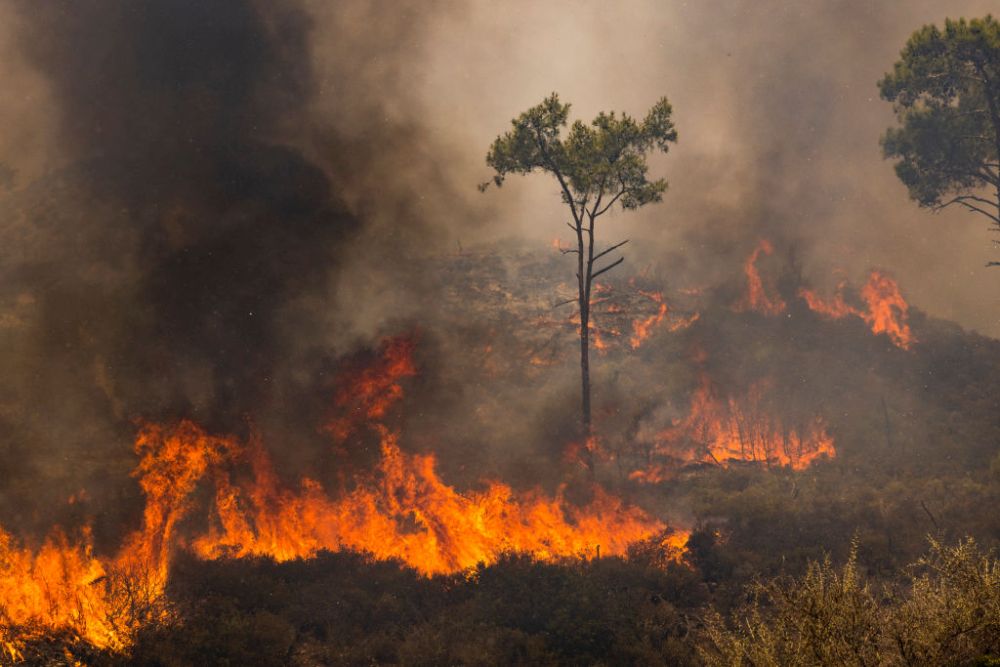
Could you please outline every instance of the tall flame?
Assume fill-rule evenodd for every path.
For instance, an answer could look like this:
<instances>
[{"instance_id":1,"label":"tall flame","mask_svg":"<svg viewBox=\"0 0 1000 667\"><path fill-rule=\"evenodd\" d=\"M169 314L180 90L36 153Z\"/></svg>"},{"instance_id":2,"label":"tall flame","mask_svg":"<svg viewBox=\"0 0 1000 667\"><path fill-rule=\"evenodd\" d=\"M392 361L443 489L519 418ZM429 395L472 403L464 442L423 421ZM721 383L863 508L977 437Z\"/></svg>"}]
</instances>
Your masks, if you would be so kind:
<instances>
[{"instance_id":1,"label":"tall flame","mask_svg":"<svg viewBox=\"0 0 1000 667\"><path fill-rule=\"evenodd\" d=\"M902 296L897 282L878 270L872 271L867 282L860 290L860 295L866 307L865 309L855 307L846 302L844 295L846 283L842 281L837 287L833 299L824 300L813 291L803 288L798 293L806 302L810 309L826 317L837 319L851 315L863 319L874 334L886 334L898 348L909 349L916 340L907 322L909 306Z\"/></svg>"},{"instance_id":2,"label":"tall flame","mask_svg":"<svg viewBox=\"0 0 1000 667\"><path fill-rule=\"evenodd\" d=\"M869 308L865 319L874 333L886 333L898 347L909 349L914 340L907 322L909 306L902 296L896 282L879 271L872 271L868 283L861 289L861 295Z\"/></svg>"},{"instance_id":3,"label":"tall flame","mask_svg":"<svg viewBox=\"0 0 1000 667\"><path fill-rule=\"evenodd\" d=\"M744 263L744 271L747 282L747 291L742 300L737 304L736 309L740 311L752 310L768 315L776 315L785 311L786 305L779 294L769 295L756 264L761 254L769 255L773 254L773 246L768 240L762 239Z\"/></svg>"},{"instance_id":4,"label":"tall flame","mask_svg":"<svg viewBox=\"0 0 1000 667\"><path fill-rule=\"evenodd\" d=\"M117 648L130 643L132 633L143 623L168 614L163 598L172 553L177 544L176 526L190 508L190 494L206 471L232 455L236 448L235 440L208 436L190 421L171 427L145 425L136 438L135 451L141 458L135 472L146 499L142 528L129 535L117 555L111 558L95 558L88 530L73 542L57 528L36 551L18 546L9 534L0 529L0 637L7 643L10 656L17 650L10 628L28 627L40 632L47 628L68 628L97 646Z\"/></svg>"},{"instance_id":5,"label":"tall flame","mask_svg":"<svg viewBox=\"0 0 1000 667\"><path fill-rule=\"evenodd\" d=\"M437 475L434 455L406 454L398 445L399 433L377 420L385 416L389 406L403 396L401 379L416 373L411 357L413 346L411 340L399 337L384 344L381 360L346 382L344 391L337 393L336 404L353 415L365 414L367 427L380 437L381 458L374 471L358 475L351 490L332 499L316 481L305 479L297 491L282 489L262 446L251 445L253 479L236 485L223 473L215 475L217 524L192 546L205 559L229 555L270 555L279 561L310 556L320 550L352 549L370 552L380 558L398 558L426 574L456 571L496 559L503 551L523 551L544 559L576 555L600 546L609 554L623 554L628 544L661 532L666 526L596 487L591 505L581 508L567 504L559 493L553 499L535 491L520 494L501 482L487 482L482 490L461 492L448 485ZM348 432L341 419L331 433Z\"/></svg>"}]
</instances>

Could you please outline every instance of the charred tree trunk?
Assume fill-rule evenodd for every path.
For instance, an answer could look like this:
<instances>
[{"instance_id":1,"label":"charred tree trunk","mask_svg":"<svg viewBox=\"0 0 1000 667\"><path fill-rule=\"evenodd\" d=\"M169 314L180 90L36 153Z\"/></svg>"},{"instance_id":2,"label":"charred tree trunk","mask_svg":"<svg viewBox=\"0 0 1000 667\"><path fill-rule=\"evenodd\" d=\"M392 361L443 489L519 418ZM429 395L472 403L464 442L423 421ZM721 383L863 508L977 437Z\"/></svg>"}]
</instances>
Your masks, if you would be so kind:
<instances>
[{"instance_id":1,"label":"charred tree trunk","mask_svg":"<svg viewBox=\"0 0 1000 667\"><path fill-rule=\"evenodd\" d=\"M581 436L583 440L584 461L592 478L594 474L594 455L592 441L591 391L590 382L589 350L590 296L592 277L593 251L593 234L591 230L585 243L584 235L587 230L583 227L582 220L578 219L576 225L576 231L578 243L578 299L580 315L580 354L581 376Z\"/></svg>"},{"instance_id":2,"label":"charred tree trunk","mask_svg":"<svg viewBox=\"0 0 1000 667\"><path fill-rule=\"evenodd\" d=\"M591 312L592 285L596 277L616 267L624 261L623 257L594 272L595 262L624 245L628 240L620 242L601 252L595 254L595 220L600 214L598 210L603 194L597 200L592 209L588 211L585 205L581 205L579 215L574 211L575 224L573 228L577 236L578 272L578 298L580 313L581 379L582 409L581 413L582 435L584 439L585 461L589 473L593 478L595 470L591 399L590 367L589 360L589 336Z\"/></svg>"}]
</instances>

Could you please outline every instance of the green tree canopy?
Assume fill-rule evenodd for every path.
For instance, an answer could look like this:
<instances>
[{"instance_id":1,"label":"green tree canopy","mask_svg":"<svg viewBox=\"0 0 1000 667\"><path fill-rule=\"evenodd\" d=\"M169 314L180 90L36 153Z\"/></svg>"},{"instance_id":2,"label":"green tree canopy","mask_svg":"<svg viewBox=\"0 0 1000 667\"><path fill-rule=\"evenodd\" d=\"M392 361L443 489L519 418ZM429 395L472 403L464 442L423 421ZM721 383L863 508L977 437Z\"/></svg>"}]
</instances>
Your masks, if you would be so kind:
<instances>
[{"instance_id":1,"label":"green tree canopy","mask_svg":"<svg viewBox=\"0 0 1000 667\"><path fill-rule=\"evenodd\" d=\"M653 148L666 152L670 143L676 141L677 133L671 118L672 108L666 98L659 99L641 123L628 115L602 112L588 125L579 120L573 123L565 139L559 137L567 123L570 105L561 103L554 92L540 104L528 110L512 121L513 129L497 138L487 154L487 164L496 170L492 181L500 187L508 174L525 174L538 170L552 174L559 181L564 202L571 206L574 216L599 216L619 201L624 209L634 209L649 203L660 201L667 187L665 178L651 181L647 178L646 156Z\"/></svg>"},{"instance_id":2,"label":"green tree canopy","mask_svg":"<svg viewBox=\"0 0 1000 667\"><path fill-rule=\"evenodd\" d=\"M935 26L925 26L911 36L894 67L878 84L882 98L893 103L900 126L889 129L882 138L883 155L896 161L896 173L920 206L937 210L954 204L988 218L1000 229L1000 58L1000 23L988 16L981 19L946 20L943 31Z\"/></svg>"}]
</instances>

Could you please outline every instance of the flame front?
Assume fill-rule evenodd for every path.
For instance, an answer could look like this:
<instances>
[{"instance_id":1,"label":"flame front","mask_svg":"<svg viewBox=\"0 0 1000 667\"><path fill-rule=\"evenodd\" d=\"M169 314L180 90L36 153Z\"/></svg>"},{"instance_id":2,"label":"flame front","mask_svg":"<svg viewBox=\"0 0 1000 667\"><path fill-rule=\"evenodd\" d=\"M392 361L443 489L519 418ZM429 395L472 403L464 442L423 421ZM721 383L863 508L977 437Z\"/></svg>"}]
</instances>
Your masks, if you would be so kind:
<instances>
[{"instance_id":1,"label":"flame front","mask_svg":"<svg viewBox=\"0 0 1000 667\"><path fill-rule=\"evenodd\" d=\"M831 319L838 319L848 316L856 316L864 320L874 334L887 334L895 345L903 349L910 349L915 340L907 322L909 306L901 294L898 283L880 271L875 270L870 273L867 283L860 289L860 296L866 308L855 307L845 300L846 282L842 281L838 284L833 299L825 300L813 291L806 288L800 288L798 294L806 303L811 310ZM772 316L785 312L787 305L776 291L767 287L757 266L761 254L773 255L773 247L767 239L761 241L743 264L748 290L734 308L738 311L753 311Z\"/></svg>"},{"instance_id":2,"label":"flame front","mask_svg":"<svg viewBox=\"0 0 1000 667\"><path fill-rule=\"evenodd\" d=\"M879 271L872 271L868 283L861 289L861 295L869 308L865 319L874 333L886 333L898 347L909 349L914 340L907 322L909 306L902 296L897 283Z\"/></svg>"},{"instance_id":3,"label":"flame front","mask_svg":"<svg viewBox=\"0 0 1000 667\"><path fill-rule=\"evenodd\" d=\"M74 541L57 529L36 550L21 545L0 528L0 656L16 661L26 639L55 629L68 630L101 647L123 648L142 624L169 616L164 593L173 553L185 545L202 558L266 555L281 561L312 556L321 550L351 549L400 560L427 575L459 571L482 563L492 563L505 551L527 552L543 560L597 553L624 554L630 544L665 534L666 525L595 486L590 503L580 508L564 500L561 489L554 497L537 491L519 492L500 482L487 482L480 490L459 491L439 478L434 455L408 454L399 447L399 433L380 421L403 394L402 379L416 374L411 338L388 340L375 364L355 372L334 399L342 414L327 425L327 432L342 440L362 433L378 435L381 457L374 470L356 474L349 485L331 496L318 481L306 478L294 490L283 486L259 438L243 443L231 437L216 437L187 420L172 426L145 425L140 429L134 448L140 460L135 472L146 501L141 528L127 537L116 556L96 557L88 531ZM194 509L194 491L207 479L214 485L214 505L208 532L187 540L180 534L183 521ZM663 549L682 554L681 533L675 531L664 538Z\"/></svg>"},{"instance_id":4,"label":"flame front","mask_svg":"<svg viewBox=\"0 0 1000 667\"><path fill-rule=\"evenodd\" d=\"M141 458L135 472L146 499L142 528L127 537L117 555L110 558L95 558L88 530L73 542L57 528L36 551L18 545L8 533L0 529L0 634L11 657L17 650L17 642L52 628L69 629L97 646L117 648L127 645L137 628L148 621L164 618L169 612L162 595L169 572L170 557L177 544L176 526L190 508L190 495L207 470L233 455L237 448L235 440L208 436L192 422L182 422L173 427L143 426L136 440L135 451Z\"/></svg>"},{"instance_id":5,"label":"flame front","mask_svg":"<svg viewBox=\"0 0 1000 667\"><path fill-rule=\"evenodd\" d=\"M355 489L339 499L331 499L315 481L304 480L299 491L280 489L266 459L255 462L255 479L239 488L223 477L217 484L218 527L193 543L194 551L206 559L227 556L268 555L280 561L311 556L320 550L350 549L369 552L381 559L398 558L425 574L455 572L483 562L492 563L505 551L526 552L544 560L593 552L599 546L609 554L623 554L629 544L662 532L666 526L596 487L592 503L580 509L567 504L559 494L549 498L539 492L518 493L505 484L490 481L482 491L460 492L440 480L433 455L411 455L400 451L396 434L384 428L380 461L375 472L358 480Z\"/></svg>"}]
</instances>

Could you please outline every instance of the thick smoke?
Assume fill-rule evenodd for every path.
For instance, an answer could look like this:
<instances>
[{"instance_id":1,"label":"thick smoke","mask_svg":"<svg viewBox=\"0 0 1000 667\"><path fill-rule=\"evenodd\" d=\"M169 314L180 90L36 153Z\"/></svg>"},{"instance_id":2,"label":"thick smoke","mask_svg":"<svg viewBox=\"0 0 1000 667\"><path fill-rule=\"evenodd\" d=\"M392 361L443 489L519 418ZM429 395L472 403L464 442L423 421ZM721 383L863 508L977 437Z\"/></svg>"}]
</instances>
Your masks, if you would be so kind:
<instances>
[{"instance_id":1,"label":"thick smoke","mask_svg":"<svg viewBox=\"0 0 1000 667\"><path fill-rule=\"evenodd\" d=\"M266 11L248 2L176 2L26 6L30 26L22 32L26 52L51 85L67 167L57 175L72 188L120 211L110 216L90 213L79 223L80 244L58 267L75 286L57 287L39 297L48 318L46 335L64 338L64 347L81 348L79 314L52 299L75 300L77 290L135 319L115 325L123 338L106 349L109 379L124 401L150 394L141 388L155 383L165 406L179 413L201 407L210 420L240 416L263 401L279 350L275 335L277 315L289 298L322 278L335 260L336 243L353 228L352 218L336 205L323 171L280 142L280 130L311 97L313 85L308 47L310 22L302 11L268 3ZM99 288L71 278L111 265L120 271ZM190 388L183 379L195 375L205 403L192 405ZM97 336L94 345L109 345L104 336Z\"/></svg>"},{"instance_id":2,"label":"thick smoke","mask_svg":"<svg viewBox=\"0 0 1000 667\"><path fill-rule=\"evenodd\" d=\"M15 58L7 78L34 92L23 126L44 128L33 150L46 156L43 166L14 154L0 156L17 185L2 199L3 337L0 428L6 469L0 494L6 524L37 519L42 526L52 520L38 509L59 505L80 488L116 496L135 496L126 474L134 459L126 453L135 421L193 418L213 430L246 435L250 429L278 431L291 466L310 449L290 444L316 437L329 398L331 361L350 341L349 302L335 306L345 265L372 268L375 255L391 256L393 243L360 245L391 211L409 210L398 222L415 235L425 222L405 179L394 172L422 151L416 129L392 110L393 93L375 92L393 81L392 71L364 69L373 62L403 60L393 43L410 44L421 25L412 11L380 16L376 7L357 3L316 15L328 22L319 38L314 16L297 2L145 0L132 3L14 3L3 8L11 27L4 46ZM355 258L357 247L367 248L366 263Z\"/></svg>"}]
</instances>

